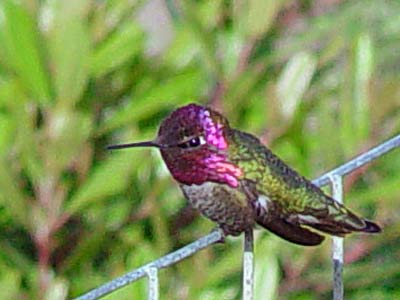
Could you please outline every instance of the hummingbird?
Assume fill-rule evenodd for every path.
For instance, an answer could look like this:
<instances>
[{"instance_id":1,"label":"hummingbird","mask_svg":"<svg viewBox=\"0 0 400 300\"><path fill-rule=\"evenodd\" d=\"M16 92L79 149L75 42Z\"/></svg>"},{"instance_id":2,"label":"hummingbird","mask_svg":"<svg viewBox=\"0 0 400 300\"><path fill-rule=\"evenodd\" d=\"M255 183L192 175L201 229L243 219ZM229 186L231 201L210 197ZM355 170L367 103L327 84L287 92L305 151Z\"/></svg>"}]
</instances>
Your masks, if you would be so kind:
<instances>
[{"instance_id":1,"label":"hummingbird","mask_svg":"<svg viewBox=\"0 0 400 300\"><path fill-rule=\"evenodd\" d=\"M213 109L195 104L190 104L177 109L162 121L156 138L151 141L114 145L108 146L108 149L120 149L134 147L154 147L159 149L162 157L173 178L177 181L185 197L192 207L211 220L217 223L226 235L238 236L244 231L252 229L257 224L289 242L305 246L319 245L324 239L323 233L338 236L342 236L354 232L378 233L382 230L377 224L357 215L325 193L318 187L290 167L251 134L232 128L225 117Z\"/></svg>"}]
</instances>

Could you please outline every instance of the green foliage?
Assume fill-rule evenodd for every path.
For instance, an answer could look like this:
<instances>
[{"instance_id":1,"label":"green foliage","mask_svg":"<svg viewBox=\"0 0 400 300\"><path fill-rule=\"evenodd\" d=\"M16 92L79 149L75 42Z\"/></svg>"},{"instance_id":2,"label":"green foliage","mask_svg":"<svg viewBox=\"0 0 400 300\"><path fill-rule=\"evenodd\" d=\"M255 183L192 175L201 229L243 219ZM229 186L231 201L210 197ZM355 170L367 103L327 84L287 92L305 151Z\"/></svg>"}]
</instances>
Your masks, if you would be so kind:
<instances>
[{"instance_id":1,"label":"green foliage","mask_svg":"<svg viewBox=\"0 0 400 300\"><path fill-rule=\"evenodd\" d=\"M398 1L315 1L273 0L226 1L218 0L153 2L122 0L94 1L79 0L31 1L2 0L0 8L0 299L66 299L77 295L177 248L207 233L214 225L200 217L187 223L187 215L179 213L186 203L155 150L104 151L109 143L146 140L154 136L160 120L176 107L194 101L215 106L227 115L233 125L258 135L278 154L305 175L314 177L399 132L400 126L400 29ZM397 262L400 248L399 153L395 151L346 178L346 204L385 226L383 233L376 236L355 235L346 239L346 258L345 277L346 299L394 299L400 295L400 266ZM256 299L329 299L331 290L330 242L312 250L288 244L264 231L256 233ZM171 268L160 272L161 296L165 299L240 299L241 240L229 238L226 244L213 246ZM143 299L146 294L146 283L143 279L105 299Z\"/></svg>"}]
</instances>

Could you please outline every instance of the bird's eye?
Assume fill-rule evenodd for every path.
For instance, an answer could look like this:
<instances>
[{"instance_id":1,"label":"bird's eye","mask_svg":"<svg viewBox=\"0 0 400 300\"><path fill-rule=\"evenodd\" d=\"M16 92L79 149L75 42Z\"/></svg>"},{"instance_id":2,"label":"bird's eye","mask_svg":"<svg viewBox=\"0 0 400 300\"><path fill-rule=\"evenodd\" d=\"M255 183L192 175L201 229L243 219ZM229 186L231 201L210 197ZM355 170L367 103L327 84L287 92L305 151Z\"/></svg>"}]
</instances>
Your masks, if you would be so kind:
<instances>
[{"instance_id":1,"label":"bird's eye","mask_svg":"<svg viewBox=\"0 0 400 300\"><path fill-rule=\"evenodd\" d=\"M178 147L185 149L186 148L194 148L199 146L205 144L205 141L203 137L201 136L197 137L194 137L190 139L190 140L180 144L178 144Z\"/></svg>"},{"instance_id":2,"label":"bird's eye","mask_svg":"<svg viewBox=\"0 0 400 300\"><path fill-rule=\"evenodd\" d=\"M194 137L196 138L193 138L188 142L190 147L196 147L200 145L200 141L199 137Z\"/></svg>"}]
</instances>

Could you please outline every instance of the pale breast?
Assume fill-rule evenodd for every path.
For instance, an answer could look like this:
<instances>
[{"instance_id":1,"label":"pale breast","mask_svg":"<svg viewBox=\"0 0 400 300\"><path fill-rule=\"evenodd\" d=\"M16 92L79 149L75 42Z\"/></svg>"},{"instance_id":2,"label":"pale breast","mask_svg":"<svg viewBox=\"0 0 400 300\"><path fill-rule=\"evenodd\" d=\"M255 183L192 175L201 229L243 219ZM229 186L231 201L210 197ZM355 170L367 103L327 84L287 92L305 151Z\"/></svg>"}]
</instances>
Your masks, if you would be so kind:
<instances>
[{"instance_id":1,"label":"pale breast","mask_svg":"<svg viewBox=\"0 0 400 300\"><path fill-rule=\"evenodd\" d=\"M254 212L245 195L240 189L231 187L227 185L211 182L207 182L200 185L181 185L181 187L185 196L193 207L201 212L206 217L219 224L226 234L238 235L243 231L253 226L254 222Z\"/></svg>"}]
</instances>

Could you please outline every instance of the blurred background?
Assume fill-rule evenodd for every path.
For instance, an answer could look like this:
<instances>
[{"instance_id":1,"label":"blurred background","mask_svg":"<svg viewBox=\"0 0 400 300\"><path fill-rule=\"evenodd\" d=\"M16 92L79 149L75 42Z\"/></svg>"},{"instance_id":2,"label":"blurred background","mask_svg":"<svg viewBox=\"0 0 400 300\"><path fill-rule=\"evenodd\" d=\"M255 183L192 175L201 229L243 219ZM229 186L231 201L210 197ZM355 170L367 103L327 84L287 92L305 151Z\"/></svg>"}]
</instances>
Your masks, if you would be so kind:
<instances>
[{"instance_id":1,"label":"blurred background","mask_svg":"<svg viewBox=\"0 0 400 300\"><path fill-rule=\"evenodd\" d=\"M161 1L119 0L1 0L0 8L0 299L64 299L73 297L186 244L209 232L214 225L187 207L180 191L169 175L157 150L140 149L110 153L104 150L107 144L145 140L154 137L161 119L177 107L192 102L211 105L225 114L233 126L257 135L277 154L307 177L313 178L400 132L400 1L338 0ZM398 149L345 178L345 201L350 208L379 223L385 228L381 235L353 235L345 240L345 299L400 299L400 178L400 157ZM265 231L256 231L256 299L331 299L331 279L330 240L315 248L304 248L290 244ZM242 238L228 238L225 244L215 245L172 267L160 272L161 299L240 299ZM111 295L105 299L146 299L146 280L141 280Z\"/></svg>"}]
</instances>

